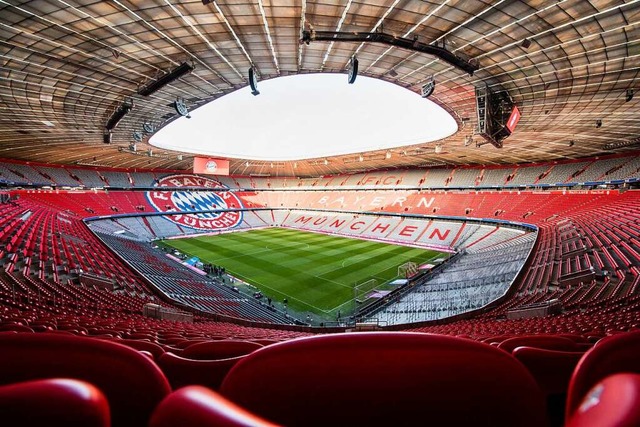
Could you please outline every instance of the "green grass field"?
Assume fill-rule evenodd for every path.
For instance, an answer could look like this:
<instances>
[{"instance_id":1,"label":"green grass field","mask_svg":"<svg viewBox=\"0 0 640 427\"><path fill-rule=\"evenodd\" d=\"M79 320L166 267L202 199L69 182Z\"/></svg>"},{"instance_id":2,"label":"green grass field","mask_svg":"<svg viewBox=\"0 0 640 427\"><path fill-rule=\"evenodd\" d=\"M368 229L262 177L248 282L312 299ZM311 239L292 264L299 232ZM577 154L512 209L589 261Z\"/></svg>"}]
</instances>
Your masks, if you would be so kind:
<instances>
[{"instance_id":1,"label":"green grass field","mask_svg":"<svg viewBox=\"0 0 640 427\"><path fill-rule=\"evenodd\" d=\"M225 267L228 273L258 288L265 295L278 302L287 297L291 309L299 311L310 311L328 319L338 312L347 313L353 309L354 286L374 278L379 285L396 278L399 266L409 261L421 264L440 256L438 252L408 247L281 228L269 228L242 232L163 241L164 245L172 247L185 254L198 257L203 262Z\"/></svg>"}]
</instances>

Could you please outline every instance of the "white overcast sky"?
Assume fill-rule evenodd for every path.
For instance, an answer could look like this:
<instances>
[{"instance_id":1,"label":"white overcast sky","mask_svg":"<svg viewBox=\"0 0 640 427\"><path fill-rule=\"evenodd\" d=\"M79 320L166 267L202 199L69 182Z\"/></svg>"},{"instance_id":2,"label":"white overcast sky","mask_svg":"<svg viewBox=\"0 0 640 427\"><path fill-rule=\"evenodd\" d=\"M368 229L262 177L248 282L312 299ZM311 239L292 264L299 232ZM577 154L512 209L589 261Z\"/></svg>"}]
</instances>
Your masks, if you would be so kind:
<instances>
[{"instance_id":1,"label":"white overcast sky","mask_svg":"<svg viewBox=\"0 0 640 427\"><path fill-rule=\"evenodd\" d=\"M254 97L249 86L219 98L191 112L191 119L181 117L160 130L150 138L150 143L157 147L216 157L271 161L299 160L365 152L433 141L449 136L457 130L456 122L448 113L434 103L409 90L382 80L358 76L354 84L347 84L347 74L330 74L326 73L288 76L257 82L260 95Z\"/></svg>"}]
</instances>

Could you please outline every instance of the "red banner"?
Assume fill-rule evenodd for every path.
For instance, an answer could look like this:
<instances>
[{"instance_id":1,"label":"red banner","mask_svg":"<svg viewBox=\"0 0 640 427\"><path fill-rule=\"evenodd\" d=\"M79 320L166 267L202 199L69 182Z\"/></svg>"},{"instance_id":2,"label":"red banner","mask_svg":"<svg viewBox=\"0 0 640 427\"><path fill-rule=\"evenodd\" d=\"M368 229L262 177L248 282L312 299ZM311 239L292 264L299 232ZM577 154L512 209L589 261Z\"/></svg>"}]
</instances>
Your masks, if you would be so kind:
<instances>
[{"instance_id":1,"label":"red banner","mask_svg":"<svg viewBox=\"0 0 640 427\"><path fill-rule=\"evenodd\" d=\"M513 132L519 120L520 120L521 114L519 110L515 105L508 120L506 126L511 133Z\"/></svg>"},{"instance_id":2,"label":"red banner","mask_svg":"<svg viewBox=\"0 0 640 427\"><path fill-rule=\"evenodd\" d=\"M229 175L229 160L223 159L219 159L198 157L194 157L193 173L200 174L223 175Z\"/></svg>"}]
</instances>

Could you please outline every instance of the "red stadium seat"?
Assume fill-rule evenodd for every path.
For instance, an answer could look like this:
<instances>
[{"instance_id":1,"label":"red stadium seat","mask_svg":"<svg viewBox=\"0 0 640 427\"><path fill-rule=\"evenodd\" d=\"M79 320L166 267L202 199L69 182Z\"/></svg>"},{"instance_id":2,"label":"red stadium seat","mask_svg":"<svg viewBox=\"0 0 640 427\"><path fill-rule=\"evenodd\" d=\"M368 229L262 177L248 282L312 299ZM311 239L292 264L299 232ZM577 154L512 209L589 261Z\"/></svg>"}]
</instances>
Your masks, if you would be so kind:
<instances>
[{"instance_id":1,"label":"red stadium seat","mask_svg":"<svg viewBox=\"0 0 640 427\"><path fill-rule=\"evenodd\" d=\"M567 333L557 333L559 334L554 334L554 335L571 339L572 340L578 344L591 344L587 338L585 336L577 334Z\"/></svg>"},{"instance_id":2,"label":"red stadium seat","mask_svg":"<svg viewBox=\"0 0 640 427\"><path fill-rule=\"evenodd\" d=\"M235 340L222 340L218 341L209 341L192 344L184 349L181 355L186 358L202 360L213 360L230 358L248 354L262 347L262 345L251 341Z\"/></svg>"},{"instance_id":3,"label":"red stadium seat","mask_svg":"<svg viewBox=\"0 0 640 427\"><path fill-rule=\"evenodd\" d=\"M545 407L543 395L528 371L508 353L482 343L447 336L401 332L371 332L324 335L295 339L259 349L239 361L225 377L220 390L221 394L250 411L266 419L288 426L366 425L413 425L426 423L432 425L517 426L545 426Z\"/></svg>"},{"instance_id":4,"label":"red stadium seat","mask_svg":"<svg viewBox=\"0 0 640 427\"><path fill-rule=\"evenodd\" d=\"M94 386L83 381L56 378L52 379L29 381L0 386L0 422L5 426L35 427L68 427L72 426L95 427L110 427L110 415L109 406L106 398L102 392Z\"/></svg>"},{"instance_id":5,"label":"red stadium seat","mask_svg":"<svg viewBox=\"0 0 640 427\"><path fill-rule=\"evenodd\" d=\"M578 351L580 350L575 341L569 338L552 335L547 335L541 334L539 335L531 335L512 337L501 342L497 347L510 353L516 348L522 346L548 349L552 350L573 351Z\"/></svg>"},{"instance_id":6,"label":"red stadium seat","mask_svg":"<svg viewBox=\"0 0 640 427\"><path fill-rule=\"evenodd\" d=\"M513 337L513 335L494 335L496 336L492 336L484 338L480 341L487 343L488 344L495 343L499 343L505 340Z\"/></svg>"},{"instance_id":7,"label":"red stadium seat","mask_svg":"<svg viewBox=\"0 0 640 427\"><path fill-rule=\"evenodd\" d=\"M174 392L161 402L154 412L148 427L276 427L276 425L260 418L239 407L212 390L199 386L188 386Z\"/></svg>"},{"instance_id":8,"label":"red stadium seat","mask_svg":"<svg viewBox=\"0 0 640 427\"><path fill-rule=\"evenodd\" d=\"M245 356L240 356L232 358L213 360L198 360L185 358L174 354L170 352L166 352L156 361L168 379L173 389L189 385L200 385L208 387L212 389L218 389L225 376L233 366Z\"/></svg>"},{"instance_id":9,"label":"red stadium seat","mask_svg":"<svg viewBox=\"0 0 640 427\"><path fill-rule=\"evenodd\" d=\"M279 340L272 339L268 339L264 338L266 339L251 339L252 342L260 344L263 346L265 346L273 344L280 342Z\"/></svg>"},{"instance_id":10,"label":"red stadium seat","mask_svg":"<svg viewBox=\"0 0 640 427\"><path fill-rule=\"evenodd\" d=\"M60 334L40 333L0 334L0 383L7 384L37 379L65 377L83 380L95 385L107 396L112 414L113 426L141 426L146 424L153 409L171 390L167 380L159 368L147 357L135 350L125 346L104 340Z\"/></svg>"},{"instance_id":11,"label":"red stadium seat","mask_svg":"<svg viewBox=\"0 0 640 427\"><path fill-rule=\"evenodd\" d=\"M175 342L171 344L171 346L180 349L184 349L190 346L195 344L209 341L210 340L202 339L185 339L183 338L179 341Z\"/></svg>"},{"instance_id":12,"label":"red stadium seat","mask_svg":"<svg viewBox=\"0 0 640 427\"><path fill-rule=\"evenodd\" d=\"M146 351L152 354L154 359L158 359L164 352L164 349L159 345L150 341L133 339L107 339L107 340L124 345L130 347L139 351Z\"/></svg>"},{"instance_id":13,"label":"red stadium seat","mask_svg":"<svg viewBox=\"0 0 640 427\"><path fill-rule=\"evenodd\" d=\"M34 332L33 328L20 324L3 324L5 325L0 325L0 332Z\"/></svg>"},{"instance_id":14,"label":"red stadium seat","mask_svg":"<svg viewBox=\"0 0 640 427\"><path fill-rule=\"evenodd\" d=\"M513 350L512 355L522 363L530 372L547 398L547 413L552 425L562 425L564 417L564 413L567 391L570 378L579 360L583 356L584 352L575 352L545 349L530 347L518 347Z\"/></svg>"},{"instance_id":15,"label":"red stadium seat","mask_svg":"<svg viewBox=\"0 0 640 427\"><path fill-rule=\"evenodd\" d=\"M568 421L579 407L580 403L591 388L598 382L610 375L623 372L640 373L640 330L608 337L599 342L581 358L573 374L569 385L565 418Z\"/></svg>"},{"instance_id":16,"label":"red stadium seat","mask_svg":"<svg viewBox=\"0 0 640 427\"><path fill-rule=\"evenodd\" d=\"M636 427L640 425L640 375L627 373L610 375L595 385L586 395L567 423L565 427Z\"/></svg>"},{"instance_id":17,"label":"red stadium seat","mask_svg":"<svg viewBox=\"0 0 640 427\"><path fill-rule=\"evenodd\" d=\"M584 354L584 352L577 352L526 347L522 346L514 349L512 353L514 357L520 361L529 371L535 379L542 390L545 394L566 393L571 376L578 362Z\"/></svg>"}]
</instances>

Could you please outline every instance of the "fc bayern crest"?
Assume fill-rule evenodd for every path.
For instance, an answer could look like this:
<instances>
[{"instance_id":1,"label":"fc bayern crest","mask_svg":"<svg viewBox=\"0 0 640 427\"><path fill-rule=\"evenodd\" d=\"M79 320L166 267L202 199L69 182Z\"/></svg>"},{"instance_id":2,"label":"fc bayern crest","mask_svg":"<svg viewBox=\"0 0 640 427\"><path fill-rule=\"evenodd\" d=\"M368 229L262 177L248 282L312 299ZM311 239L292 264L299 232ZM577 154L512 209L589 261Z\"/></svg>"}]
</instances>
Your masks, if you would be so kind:
<instances>
[{"instance_id":1,"label":"fc bayern crest","mask_svg":"<svg viewBox=\"0 0 640 427\"><path fill-rule=\"evenodd\" d=\"M208 160L205 166L206 171L209 173L215 174L215 173L217 170L218 166L216 162L212 160Z\"/></svg>"},{"instance_id":2,"label":"fc bayern crest","mask_svg":"<svg viewBox=\"0 0 640 427\"><path fill-rule=\"evenodd\" d=\"M160 179L154 186L163 188L163 190L151 191L147 192L147 197L151 206L158 212L168 212L172 211L181 212L175 215L168 215L163 217L176 224L205 231L223 230L233 228L241 224L243 217L243 213L233 209L242 209L243 205L239 198L226 187L216 180L192 175L183 174L168 176ZM204 191L191 191L187 189L195 187L211 189ZM196 211L209 211L214 210L219 212L193 212ZM168 191L167 187L176 188Z\"/></svg>"}]
</instances>

